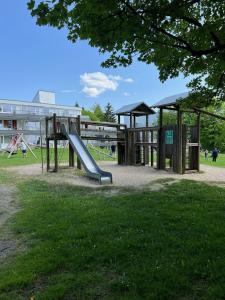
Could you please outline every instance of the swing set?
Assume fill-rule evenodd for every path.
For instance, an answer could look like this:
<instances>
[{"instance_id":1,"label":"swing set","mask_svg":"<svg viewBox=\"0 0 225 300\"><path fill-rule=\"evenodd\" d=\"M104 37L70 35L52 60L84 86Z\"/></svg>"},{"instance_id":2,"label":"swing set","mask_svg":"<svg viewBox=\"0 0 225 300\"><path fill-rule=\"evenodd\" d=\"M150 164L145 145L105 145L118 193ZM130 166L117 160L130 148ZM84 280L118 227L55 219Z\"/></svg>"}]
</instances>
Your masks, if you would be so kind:
<instances>
[{"instance_id":1,"label":"swing set","mask_svg":"<svg viewBox=\"0 0 225 300\"><path fill-rule=\"evenodd\" d=\"M3 150L3 154L6 153L8 154L7 159L11 158L12 155L16 155L21 147L22 143L24 143L31 153L36 160L37 158L35 154L32 150L31 148L24 138L23 133L19 134L17 134L12 136L10 141L6 148L4 149Z\"/></svg>"}]
</instances>

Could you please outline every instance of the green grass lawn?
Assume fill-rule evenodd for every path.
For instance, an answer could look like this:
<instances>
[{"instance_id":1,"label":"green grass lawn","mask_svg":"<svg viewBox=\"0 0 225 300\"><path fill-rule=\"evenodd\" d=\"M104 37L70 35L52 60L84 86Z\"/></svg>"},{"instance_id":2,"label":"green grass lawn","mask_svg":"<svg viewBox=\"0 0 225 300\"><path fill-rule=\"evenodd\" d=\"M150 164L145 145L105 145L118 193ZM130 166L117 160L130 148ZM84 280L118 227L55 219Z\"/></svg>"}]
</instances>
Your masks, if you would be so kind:
<instances>
[{"instance_id":1,"label":"green grass lawn","mask_svg":"<svg viewBox=\"0 0 225 300\"><path fill-rule=\"evenodd\" d=\"M11 158L7 159L7 154L4 154L0 153L0 167L5 167L16 166L33 164L38 163L40 164L42 160L41 157L42 157L41 150L39 149L35 149L32 151L36 154L37 159L32 155L30 151L27 152L27 157L23 159L22 154L20 150L16 155L11 156ZM69 154L68 153L68 148L64 150L61 148L59 148L59 159L60 163L67 163L68 161ZM107 156L102 155L104 154L99 154L95 151L89 148L90 153L91 153L95 160L107 160L111 161L114 160ZM43 149L43 156L44 164L46 161L46 151L47 150ZM53 150L52 148L50 154L51 161L53 164L54 153L53 155ZM109 154L109 151L106 149L101 149L97 147L101 152L106 152L104 153Z\"/></svg>"},{"instance_id":2,"label":"green grass lawn","mask_svg":"<svg viewBox=\"0 0 225 300\"><path fill-rule=\"evenodd\" d=\"M121 190L116 194L112 188L105 187L95 190L84 187L56 186L39 181L17 183L22 209L10 222L17 239L21 240L27 249L0 266L0 300L29 299L33 296L37 299L53 300L60 299L121 299L125 300L160 299L224 299L225 291L225 189L196 182L184 181L167 186L159 191L137 190ZM10 182L9 178L5 177L5 183Z\"/></svg>"},{"instance_id":3,"label":"green grass lawn","mask_svg":"<svg viewBox=\"0 0 225 300\"><path fill-rule=\"evenodd\" d=\"M225 167L225 154L220 154L219 153L218 158L216 162L212 162L212 158L210 157L210 153L207 161L206 158L205 160L204 153L201 153L200 158L200 163L203 164L211 166L221 167Z\"/></svg>"}]
</instances>

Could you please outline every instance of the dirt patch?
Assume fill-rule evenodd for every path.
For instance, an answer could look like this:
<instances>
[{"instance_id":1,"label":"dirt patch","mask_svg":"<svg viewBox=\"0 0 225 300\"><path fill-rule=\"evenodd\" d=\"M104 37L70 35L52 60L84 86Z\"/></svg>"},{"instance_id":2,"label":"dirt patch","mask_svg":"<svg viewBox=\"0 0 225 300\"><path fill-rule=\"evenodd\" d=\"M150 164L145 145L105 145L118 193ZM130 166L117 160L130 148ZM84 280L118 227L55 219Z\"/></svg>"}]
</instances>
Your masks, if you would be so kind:
<instances>
[{"instance_id":1,"label":"dirt patch","mask_svg":"<svg viewBox=\"0 0 225 300\"><path fill-rule=\"evenodd\" d=\"M5 260L6 258L17 250L17 242L13 239L9 239L9 235L7 239L0 239L0 262Z\"/></svg>"},{"instance_id":2,"label":"dirt patch","mask_svg":"<svg viewBox=\"0 0 225 300\"><path fill-rule=\"evenodd\" d=\"M4 224L9 217L15 213L18 209L15 199L16 192L16 188L9 186L4 185L0 185L0 227Z\"/></svg>"},{"instance_id":3,"label":"dirt patch","mask_svg":"<svg viewBox=\"0 0 225 300\"><path fill-rule=\"evenodd\" d=\"M8 219L10 217L15 213L18 211L18 206L15 199L16 199L16 192L17 192L16 188L9 186L4 185L0 185L0 234L1 232L0 241L0 261L4 260L7 256L16 250L17 246L17 242L13 239L12 235L4 226L4 225Z\"/></svg>"}]
</instances>

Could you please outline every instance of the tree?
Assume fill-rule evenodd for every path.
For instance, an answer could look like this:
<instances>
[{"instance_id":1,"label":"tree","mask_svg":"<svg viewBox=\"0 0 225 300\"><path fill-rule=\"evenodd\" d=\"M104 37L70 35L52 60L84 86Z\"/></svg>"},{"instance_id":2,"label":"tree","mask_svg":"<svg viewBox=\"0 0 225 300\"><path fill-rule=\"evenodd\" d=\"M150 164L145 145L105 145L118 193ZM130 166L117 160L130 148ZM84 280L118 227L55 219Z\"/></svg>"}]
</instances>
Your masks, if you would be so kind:
<instances>
[{"instance_id":1,"label":"tree","mask_svg":"<svg viewBox=\"0 0 225 300\"><path fill-rule=\"evenodd\" d=\"M98 47L101 53L110 52L110 56L102 65L106 67L127 66L132 63L134 56L139 60L148 64L154 63L159 71L159 77L161 81L176 77L182 72L186 77L191 75L193 79L187 84L192 90L189 100L193 105L204 106L225 100L225 1L221 0L112 0L105 1L95 0L29 0L28 7L31 11L32 16L36 17L38 25L49 25L60 29L65 27L69 30L68 39L75 43L78 39L87 40L92 47Z\"/></svg>"},{"instance_id":2,"label":"tree","mask_svg":"<svg viewBox=\"0 0 225 300\"><path fill-rule=\"evenodd\" d=\"M177 124L177 113L172 111L164 111L163 114L163 125L172 125Z\"/></svg>"},{"instance_id":3,"label":"tree","mask_svg":"<svg viewBox=\"0 0 225 300\"><path fill-rule=\"evenodd\" d=\"M201 145L203 149L208 149L210 152L216 146L221 152L225 153L225 121L210 116L202 113L201 116L201 126L200 139ZM163 111L163 125L172 125L177 124L177 113L172 111ZM183 113L183 123L187 125L192 126L196 124L196 115L188 113ZM219 109L212 107L207 107L207 111L223 116L225 116L225 103ZM157 121L155 125L159 122Z\"/></svg>"},{"instance_id":4,"label":"tree","mask_svg":"<svg viewBox=\"0 0 225 300\"><path fill-rule=\"evenodd\" d=\"M80 107L78 102L76 100L75 107L79 107L78 108Z\"/></svg>"},{"instance_id":5,"label":"tree","mask_svg":"<svg viewBox=\"0 0 225 300\"><path fill-rule=\"evenodd\" d=\"M116 118L114 114L112 105L109 103L107 103L105 110L104 117L104 121L108 122L112 122L114 123L116 122Z\"/></svg>"},{"instance_id":6,"label":"tree","mask_svg":"<svg viewBox=\"0 0 225 300\"><path fill-rule=\"evenodd\" d=\"M104 111L103 113L101 106L99 104L95 104L97 105L94 105L93 110L94 114L95 114L99 121L104 121Z\"/></svg>"},{"instance_id":7,"label":"tree","mask_svg":"<svg viewBox=\"0 0 225 300\"><path fill-rule=\"evenodd\" d=\"M219 148L220 152L225 152L225 121L216 119L217 118L206 115L202 114L201 117L201 136L200 134L202 148L205 149L211 150L215 147ZM224 116L225 116L225 107L223 104L222 107L218 110L212 107L206 109L210 112Z\"/></svg>"},{"instance_id":8,"label":"tree","mask_svg":"<svg viewBox=\"0 0 225 300\"><path fill-rule=\"evenodd\" d=\"M81 111L82 115L87 116L89 117L91 121L100 121L96 115L95 114L95 113L89 110L87 110L83 108L82 109L82 113Z\"/></svg>"}]
</instances>

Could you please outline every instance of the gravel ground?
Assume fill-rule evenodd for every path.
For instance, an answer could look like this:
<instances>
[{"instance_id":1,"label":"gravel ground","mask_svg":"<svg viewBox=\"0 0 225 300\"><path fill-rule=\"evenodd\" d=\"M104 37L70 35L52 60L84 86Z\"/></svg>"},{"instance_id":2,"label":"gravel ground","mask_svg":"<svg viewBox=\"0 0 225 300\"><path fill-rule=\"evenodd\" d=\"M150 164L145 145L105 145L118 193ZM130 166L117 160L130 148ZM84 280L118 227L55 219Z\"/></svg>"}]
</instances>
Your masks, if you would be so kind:
<instances>
[{"instance_id":1,"label":"gravel ground","mask_svg":"<svg viewBox=\"0 0 225 300\"><path fill-rule=\"evenodd\" d=\"M201 173L189 173L182 175L176 174L166 171L159 171L149 167L145 167L125 166L120 166L113 162L99 162L99 165L103 170L111 172L113 176L113 186L139 186L148 184L155 180L168 178L175 179L186 179L199 181L206 182L212 182L216 183L225 184L225 168L214 167L203 165L201 165ZM40 178L56 184L65 183L76 185L93 186L98 186L98 183L85 177L76 174L73 169L63 169L58 173L42 173L40 165L28 165L30 166L14 167L7 168L8 171L12 172L24 177L29 177L31 176Z\"/></svg>"}]
</instances>

